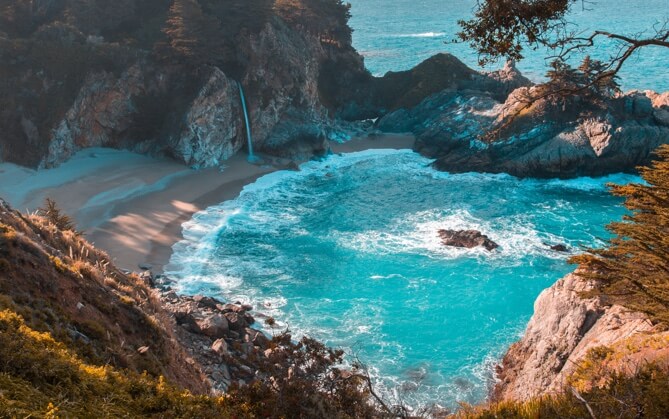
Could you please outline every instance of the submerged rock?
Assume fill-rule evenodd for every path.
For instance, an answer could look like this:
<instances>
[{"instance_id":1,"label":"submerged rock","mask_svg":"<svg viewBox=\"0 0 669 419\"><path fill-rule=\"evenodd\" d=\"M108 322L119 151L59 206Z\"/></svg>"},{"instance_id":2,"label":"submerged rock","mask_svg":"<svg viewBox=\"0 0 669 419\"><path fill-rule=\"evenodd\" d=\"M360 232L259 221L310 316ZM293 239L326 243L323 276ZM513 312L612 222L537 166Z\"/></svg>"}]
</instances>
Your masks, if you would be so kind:
<instances>
[{"instance_id":1,"label":"submerged rock","mask_svg":"<svg viewBox=\"0 0 669 419\"><path fill-rule=\"evenodd\" d=\"M487 236L476 230L464 230L460 231L452 230L439 230L438 234L445 246L450 246L464 248L468 248L483 247L489 251L491 251L499 247L499 245L493 241Z\"/></svg>"}]
</instances>

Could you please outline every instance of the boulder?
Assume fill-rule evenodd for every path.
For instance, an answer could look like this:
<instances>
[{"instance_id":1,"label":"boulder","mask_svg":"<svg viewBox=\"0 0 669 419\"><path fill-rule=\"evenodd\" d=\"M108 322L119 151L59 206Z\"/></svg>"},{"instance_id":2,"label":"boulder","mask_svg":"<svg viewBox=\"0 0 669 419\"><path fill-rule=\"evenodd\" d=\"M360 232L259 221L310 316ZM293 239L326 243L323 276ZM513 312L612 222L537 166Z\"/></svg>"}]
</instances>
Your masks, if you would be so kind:
<instances>
[{"instance_id":1,"label":"boulder","mask_svg":"<svg viewBox=\"0 0 669 419\"><path fill-rule=\"evenodd\" d=\"M226 317L220 314L215 314L195 321L201 334L217 339L226 336L227 332L228 332L230 327L226 318Z\"/></svg>"},{"instance_id":2,"label":"boulder","mask_svg":"<svg viewBox=\"0 0 669 419\"><path fill-rule=\"evenodd\" d=\"M198 307L203 308L217 309L217 306L221 304L221 302L211 297L204 296L200 295L197 295L193 297L193 301L197 302Z\"/></svg>"},{"instance_id":3,"label":"boulder","mask_svg":"<svg viewBox=\"0 0 669 419\"><path fill-rule=\"evenodd\" d=\"M453 230L439 230L438 234L445 246L450 246L464 248L468 248L483 247L489 251L491 251L499 247L499 245L491 240L480 232L475 230L463 230L459 231Z\"/></svg>"},{"instance_id":4,"label":"boulder","mask_svg":"<svg viewBox=\"0 0 669 419\"><path fill-rule=\"evenodd\" d=\"M550 246L551 250L558 252L569 252L569 248L566 245L562 244L555 244L557 245L552 245Z\"/></svg>"},{"instance_id":5,"label":"boulder","mask_svg":"<svg viewBox=\"0 0 669 419\"><path fill-rule=\"evenodd\" d=\"M244 330L248 325L244 319L245 317L235 312L229 312L224 315L228 322L230 330L240 333L245 331Z\"/></svg>"}]
</instances>

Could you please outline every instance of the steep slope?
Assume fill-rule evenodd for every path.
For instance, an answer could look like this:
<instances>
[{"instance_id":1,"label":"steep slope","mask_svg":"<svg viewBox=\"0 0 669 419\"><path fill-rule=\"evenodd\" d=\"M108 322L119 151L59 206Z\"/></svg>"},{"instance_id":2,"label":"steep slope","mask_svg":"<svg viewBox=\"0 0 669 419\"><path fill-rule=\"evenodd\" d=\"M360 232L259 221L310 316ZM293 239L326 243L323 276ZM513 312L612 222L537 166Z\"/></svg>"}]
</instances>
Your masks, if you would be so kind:
<instances>
[{"instance_id":1,"label":"steep slope","mask_svg":"<svg viewBox=\"0 0 669 419\"><path fill-rule=\"evenodd\" d=\"M612 193L625 198L625 206L631 212L622 219L607 226L614 236L604 248L590 250L571 259L580 266L575 273L564 278L542 293L536 301L534 314L521 340L510 347L498 370L499 381L493 395L493 400L533 403L548 395L601 389L605 392L621 380L628 386L627 395L646 400L656 390L667 384L666 377L669 365L669 314L666 241L669 187L669 146L665 145L657 149L657 158L651 166L639 169L645 183L612 186ZM669 412L666 397L661 397L656 405L660 411ZM610 392L609 398L615 400L618 395ZM644 411L639 411L634 416L644 416Z\"/></svg>"},{"instance_id":2,"label":"steep slope","mask_svg":"<svg viewBox=\"0 0 669 419\"><path fill-rule=\"evenodd\" d=\"M70 220L51 205L40 215L24 215L13 210L0 199L0 417L182 417L186 418L235 417L378 417L389 410L380 402L371 398L369 377L361 371L341 369L344 354L307 337L296 343L287 332L278 332L271 338L250 327L254 321L247 306L225 303L212 298L179 296L173 291L152 289L153 279L148 271L140 275L122 273L111 262L109 256L97 250L71 229Z\"/></svg>"},{"instance_id":3,"label":"steep slope","mask_svg":"<svg viewBox=\"0 0 669 419\"><path fill-rule=\"evenodd\" d=\"M161 307L157 294L137 276L125 274L114 267L109 256L97 250L72 231L62 231L46 219L38 216L23 216L0 201L0 280L1 308L20 314L31 329L48 334L59 341L72 353L95 364L128 369L138 372L146 371L153 376L162 376L197 393L205 393L209 391L197 366L190 362L172 333L168 317Z\"/></svg>"}]
</instances>

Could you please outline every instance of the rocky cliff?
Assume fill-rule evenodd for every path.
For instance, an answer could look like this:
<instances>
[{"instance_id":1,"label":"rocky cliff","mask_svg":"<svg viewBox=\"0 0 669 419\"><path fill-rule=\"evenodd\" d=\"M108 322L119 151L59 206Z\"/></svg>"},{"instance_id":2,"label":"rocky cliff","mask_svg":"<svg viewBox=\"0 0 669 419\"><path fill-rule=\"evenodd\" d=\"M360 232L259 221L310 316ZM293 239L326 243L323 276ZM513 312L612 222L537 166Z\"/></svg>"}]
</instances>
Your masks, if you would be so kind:
<instances>
[{"instance_id":1,"label":"rocky cliff","mask_svg":"<svg viewBox=\"0 0 669 419\"><path fill-rule=\"evenodd\" d=\"M326 147L324 141L333 135L336 96L325 98L325 80L330 91L337 91L348 79L371 80L361 58L350 45L350 32L345 21L345 7L335 0L324 2L278 2L274 9L267 1L235 2L220 6L221 25L231 26L219 30L227 49L225 58L192 63L178 56L164 56L165 27L170 24L171 0L152 0L148 2L127 1L127 14L112 10L94 0L79 2L64 0L41 6L10 5L0 20L0 75L4 79L0 91L0 159L30 166L50 167L58 164L83 147L102 146L169 155L191 166L216 166L246 145L237 81L245 87L256 149L275 154L310 154L323 152ZM336 77L324 78L325 67L341 69ZM210 2L203 0L199 4L204 9Z\"/></svg>"},{"instance_id":2,"label":"rocky cliff","mask_svg":"<svg viewBox=\"0 0 669 419\"><path fill-rule=\"evenodd\" d=\"M477 73L449 54L438 54L409 71L391 72L380 78L372 77L364 66L363 58L352 48L347 7L337 0L255 1L219 4L208 0L188 0L195 12L175 18L172 0L125 0L126 13L111 9L98 0L60 0L7 6L8 12L0 18L0 104L0 159L32 167L52 167L64 161L81 148L102 146L170 156L194 167L216 166L247 146L237 82L245 88L255 149L275 156L304 158L327 151L327 139L344 139L365 130L354 122L417 106L424 98L442 91L480 91L502 102L513 88L530 84L512 68L493 74ZM220 28L197 41L203 30L191 34L202 47L182 56L178 41L168 37L171 25L183 24L181 31L187 31L198 9L208 12L220 20Z\"/></svg>"},{"instance_id":3,"label":"rocky cliff","mask_svg":"<svg viewBox=\"0 0 669 419\"><path fill-rule=\"evenodd\" d=\"M600 297L586 298L583 294L592 289L593 285L574 274L570 274L543 292L535 302L535 312L529 323L522 339L511 346L498 369L499 381L494 390L493 400L510 400L525 401L531 398L561 391L577 371L592 349L603 347L612 347L628 341L631 337L651 335L657 331L645 315L632 312L618 305L607 305ZM648 363L656 358L641 357ZM624 364L624 359L620 358L618 364ZM631 363L626 366L632 368Z\"/></svg>"},{"instance_id":4,"label":"rocky cliff","mask_svg":"<svg viewBox=\"0 0 669 419\"><path fill-rule=\"evenodd\" d=\"M441 170L452 172L476 171L480 172L507 173L521 177L558 177L597 176L624 171L631 172L650 161L654 151L660 144L669 143L668 107L665 96L652 92L632 92L610 98L595 106L592 102L576 98L573 103L567 106L540 100L525 109L526 98L533 95L541 86L528 86L529 82L510 64L505 69L489 75L488 79L494 79L509 90L481 81L465 89L447 89L428 97L416 106L401 108L384 116L378 123L378 128L388 132L409 131L417 135L416 150L436 160L435 167ZM486 133L496 132L495 138L486 138ZM518 113L512 120L507 116Z\"/></svg>"}]
</instances>

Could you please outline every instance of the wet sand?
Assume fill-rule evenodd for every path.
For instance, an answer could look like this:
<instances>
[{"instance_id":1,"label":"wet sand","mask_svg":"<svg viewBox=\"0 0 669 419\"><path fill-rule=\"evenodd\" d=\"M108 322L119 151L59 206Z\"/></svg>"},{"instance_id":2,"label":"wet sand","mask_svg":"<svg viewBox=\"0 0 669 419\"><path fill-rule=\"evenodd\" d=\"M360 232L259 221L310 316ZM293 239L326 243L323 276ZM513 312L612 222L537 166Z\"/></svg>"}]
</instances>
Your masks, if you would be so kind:
<instances>
[{"instance_id":1,"label":"wet sand","mask_svg":"<svg viewBox=\"0 0 669 419\"><path fill-rule=\"evenodd\" d=\"M63 210L75 219L78 229L84 233L88 240L111 255L119 267L137 271L139 264L150 264L154 272L161 272L163 266L169 262L173 245L182 238L181 225L195 213L208 207L237 197L244 187L264 175L285 167L249 164L244 155L238 155L225 162L224 167L199 170L192 170L175 161L149 157L129 152L109 149L86 149L78 153L71 159L57 168L35 171L7 163L0 163L0 197L6 200L16 209L23 211L33 211L43 204L45 197L53 198ZM334 153L345 153L373 149L405 149L413 147L414 137L402 134L389 134L378 136L355 138L343 144L330 144Z\"/></svg>"}]
</instances>

